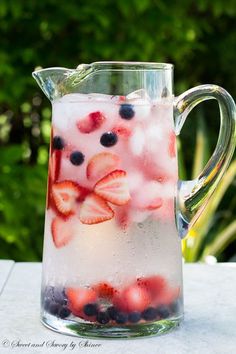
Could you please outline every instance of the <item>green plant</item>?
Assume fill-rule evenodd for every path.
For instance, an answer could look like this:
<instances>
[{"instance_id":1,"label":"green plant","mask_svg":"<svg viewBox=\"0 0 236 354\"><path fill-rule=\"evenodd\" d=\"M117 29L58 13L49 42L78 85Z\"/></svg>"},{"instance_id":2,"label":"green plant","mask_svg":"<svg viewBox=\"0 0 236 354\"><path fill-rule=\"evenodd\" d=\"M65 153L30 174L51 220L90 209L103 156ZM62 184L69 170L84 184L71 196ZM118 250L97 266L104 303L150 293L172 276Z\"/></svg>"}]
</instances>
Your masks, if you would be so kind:
<instances>
[{"instance_id":1,"label":"green plant","mask_svg":"<svg viewBox=\"0 0 236 354\"><path fill-rule=\"evenodd\" d=\"M7 258L19 260L35 261L41 258L43 227L45 202L46 180L46 170L45 165L38 164L33 166L21 163L26 153L21 145L11 145L10 147L1 147L1 163L0 167L1 183L3 187L0 191L0 214L1 218L0 229L0 258Z\"/></svg>"},{"instance_id":2,"label":"green plant","mask_svg":"<svg viewBox=\"0 0 236 354\"><path fill-rule=\"evenodd\" d=\"M213 256L218 258L235 239L236 241L236 223L232 212L228 212L227 218L225 218L225 211L223 215L220 209L222 201L228 189L230 188L236 177L236 159L231 162L229 167L206 207L201 216L195 224L190 230L187 236L183 241L183 255L186 262L205 261L207 256ZM196 137L196 141L193 166L192 177L193 179L199 173L200 173L209 157L209 150L207 133L203 118L200 115ZM183 165L180 166L180 173L184 169Z\"/></svg>"},{"instance_id":3,"label":"green plant","mask_svg":"<svg viewBox=\"0 0 236 354\"><path fill-rule=\"evenodd\" d=\"M23 1L15 0L0 0L0 186L0 258L12 258L19 261L40 260L42 252L42 243L47 167L48 145L50 133L50 104L43 96L31 76L31 72L37 67L61 66L74 68L81 63L87 63L98 60L121 60L171 62L175 64L175 93L180 93L192 86L202 83L215 83L224 87L232 94L236 96L236 82L234 76L236 31L235 26L236 13L235 0L227 0L227 7L224 0L201 0L197 1L185 0L178 2L167 0L106 0L94 1L71 0L60 6L58 0ZM199 247L195 246L196 251L194 256L190 255L188 259L196 260L203 255L203 248L210 246L216 232L220 232L219 221L222 228L233 221L236 208L233 183L226 189L229 194L230 206L223 199L212 220L216 220L198 239ZM216 123L212 119L207 138L199 136L198 149L206 151L204 141L212 147L212 141L217 134ZM190 148L185 150L181 171L187 179L194 152ZM192 125L180 138L190 141L193 135ZM196 173L201 163L202 153L198 152L194 168ZM218 256L227 261L231 255L228 248ZM233 225L220 239L234 240L228 235L232 233ZM206 115L214 116L216 109L208 109Z\"/></svg>"}]
</instances>

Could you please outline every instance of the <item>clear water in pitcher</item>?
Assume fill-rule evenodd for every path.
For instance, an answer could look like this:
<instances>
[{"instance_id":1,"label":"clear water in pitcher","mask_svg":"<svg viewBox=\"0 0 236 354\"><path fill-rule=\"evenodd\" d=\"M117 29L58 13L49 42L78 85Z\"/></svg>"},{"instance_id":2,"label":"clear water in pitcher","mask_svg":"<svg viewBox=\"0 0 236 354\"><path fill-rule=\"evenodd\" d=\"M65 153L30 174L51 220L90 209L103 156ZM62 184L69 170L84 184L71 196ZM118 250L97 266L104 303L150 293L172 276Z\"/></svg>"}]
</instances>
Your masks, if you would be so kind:
<instances>
[{"instance_id":1,"label":"clear water in pitcher","mask_svg":"<svg viewBox=\"0 0 236 354\"><path fill-rule=\"evenodd\" d=\"M75 322L115 326L130 325L155 322L165 319L177 318L181 311L182 291L181 257L180 243L175 223L175 198L178 176L176 152L176 141L173 118L173 101L165 98L153 103L144 94L133 93L126 97L97 94L69 94L53 102L52 124L44 245L42 301L43 316Z\"/></svg>"}]
</instances>

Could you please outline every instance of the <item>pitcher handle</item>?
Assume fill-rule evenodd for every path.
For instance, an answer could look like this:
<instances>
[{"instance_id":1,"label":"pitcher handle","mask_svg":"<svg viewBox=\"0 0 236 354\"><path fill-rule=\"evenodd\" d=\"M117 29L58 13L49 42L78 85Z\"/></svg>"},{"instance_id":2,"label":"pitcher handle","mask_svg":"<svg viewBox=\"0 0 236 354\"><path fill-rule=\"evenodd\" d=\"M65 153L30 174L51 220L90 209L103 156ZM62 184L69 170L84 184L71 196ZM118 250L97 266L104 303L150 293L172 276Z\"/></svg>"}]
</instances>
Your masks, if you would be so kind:
<instances>
[{"instance_id":1,"label":"pitcher handle","mask_svg":"<svg viewBox=\"0 0 236 354\"><path fill-rule=\"evenodd\" d=\"M175 98L174 105L174 111L176 134L178 135L190 111L200 102L210 99L217 99L220 111L220 128L219 135L216 147L211 157L203 170L198 177L193 180L185 181L179 180L176 201L176 221L180 237L183 238L187 233L190 227L194 225L206 205L228 166L232 157L234 151L236 138L236 107L232 98L228 92L222 88L216 85L207 84L198 86L187 91Z\"/></svg>"}]
</instances>

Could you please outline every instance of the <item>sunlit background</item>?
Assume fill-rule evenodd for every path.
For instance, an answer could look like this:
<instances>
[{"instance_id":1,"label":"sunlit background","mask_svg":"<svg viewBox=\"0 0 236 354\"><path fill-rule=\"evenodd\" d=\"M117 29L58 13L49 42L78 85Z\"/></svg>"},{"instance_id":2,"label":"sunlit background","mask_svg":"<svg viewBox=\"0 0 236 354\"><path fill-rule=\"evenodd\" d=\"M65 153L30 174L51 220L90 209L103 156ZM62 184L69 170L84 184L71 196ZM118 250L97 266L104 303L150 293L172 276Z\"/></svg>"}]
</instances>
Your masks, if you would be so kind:
<instances>
[{"instance_id":1,"label":"sunlit background","mask_svg":"<svg viewBox=\"0 0 236 354\"><path fill-rule=\"evenodd\" d=\"M23 261L41 260L42 250L44 214L51 110L50 103L43 95L31 76L31 72L37 67L61 66L74 68L79 64L102 60L114 60L170 62L175 64L175 91L176 95L193 86L205 83L215 83L224 87L236 99L236 78L235 71L236 49L236 7L235 0L200 0L196 1L186 0L177 1L165 0L106 0L94 1L71 0L61 3L56 0L26 1L11 0L0 0L0 7L0 214L0 257ZM236 158L232 164L206 211L182 245L185 261L236 261L236 195L235 190ZM180 168L180 178L192 178L198 174L213 151L217 140L219 121L219 114L217 104L213 102L203 104L191 113L183 130L179 144Z\"/></svg>"}]
</instances>

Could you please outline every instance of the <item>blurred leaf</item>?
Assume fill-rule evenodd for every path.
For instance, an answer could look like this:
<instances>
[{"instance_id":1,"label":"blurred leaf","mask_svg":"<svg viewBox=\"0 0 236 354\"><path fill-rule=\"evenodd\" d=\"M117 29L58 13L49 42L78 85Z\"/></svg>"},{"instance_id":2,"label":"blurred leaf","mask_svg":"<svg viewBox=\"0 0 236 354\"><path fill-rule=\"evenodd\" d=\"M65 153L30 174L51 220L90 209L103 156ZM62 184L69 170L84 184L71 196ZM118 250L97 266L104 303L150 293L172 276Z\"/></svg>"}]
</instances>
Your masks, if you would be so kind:
<instances>
[{"instance_id":1,"label":"blurred leaf","mask_svg":"<svg viewBox=\"0 0 236 354\"><path fill-rule=\"evenodd\" d=\"M217 256L226 249L227 246L236 239L236 221L234 221L224 229L218 234L217 235L212 243L207 246L206 247L201 258L204 260L206 256L210 255Z\"/></svg>"},{"instance_id":2,"label":"blurred leaf","mask_svg":"<svg viewBox=\"0 0 236 354\"><path fill-rule=\"evenodd\" d=\"M185 163L184 165L183 152L183 148L181 142L181 141L177 136L177 142L178 158L178 163L179 179L184 180L188 179L187 178L186 169Z\"/></svg>"},{"instance_id":3,"label":"blurred leaf","mask_svg":"<svg viewBox=\"0 0 236 354\"><path fill-rule=\"evenodd\" d=\"M1 150L1 165L9 165L13 164L18 161L21 160L23 151L23 149L21 145L10 145L12 146L2 147Z\"/></svg>"},{"instance_id":4,"label":"blurred leaf","mask_svg":"<svg viewBox=\"0 0 236 354\"><path fill-rule=\"evenodd\" d=\"M47 170L47 155L50 132L51 106L33 80L31 73L36 67L64 66L74 68L81 63L87 63L99 60L132 60L137 61L172 62L175 66L175 89L176 95L197 84L213 82L224 87L236 98L236 82L232 69L235 65L236 49L236 30L235 25L236 13L235 0L214 0L207 0L174 2L167 0L120 0L116 1L110 0L91 1L72 0L63 3L60 7L57 0L28 1L10 0L0 0L0 133L0 236L1 242L0 257L21 260L40 260L42 252L42 241ZM186 243L184 253L188 260L198 260L205 246L209 245L225 227L234 221L236 210L234 179L235 163L224 178L224 183L219 187L207 208ZM180 179L191 178L191 172L197 175L204 165L218 133L218 122L207 118L218 116L218 108L216 108L193 112L198 122L196 152L192 147L195 126L192 120L182 133L179 143L179 163ZM226 246L224 260L229 259L232 255ZM227 190L227 198L222 196ZM231 246L234 241L230 238Z\"/></svg>"},{"instance_id":5,"label":"blurred leaf","mask_svg":"<svg viewBox=\"0 0 236 354\"><path fill-rule=\"evenodd\" d=\"M209 157L209 145L207 137L207 133L204 116L203 118L202 113L200 109L198 112L198 122L196 138L196 143L194 157L192 175L192 179L196 178L202 171L206 164Z\"/></svg>"}]
</instances>

